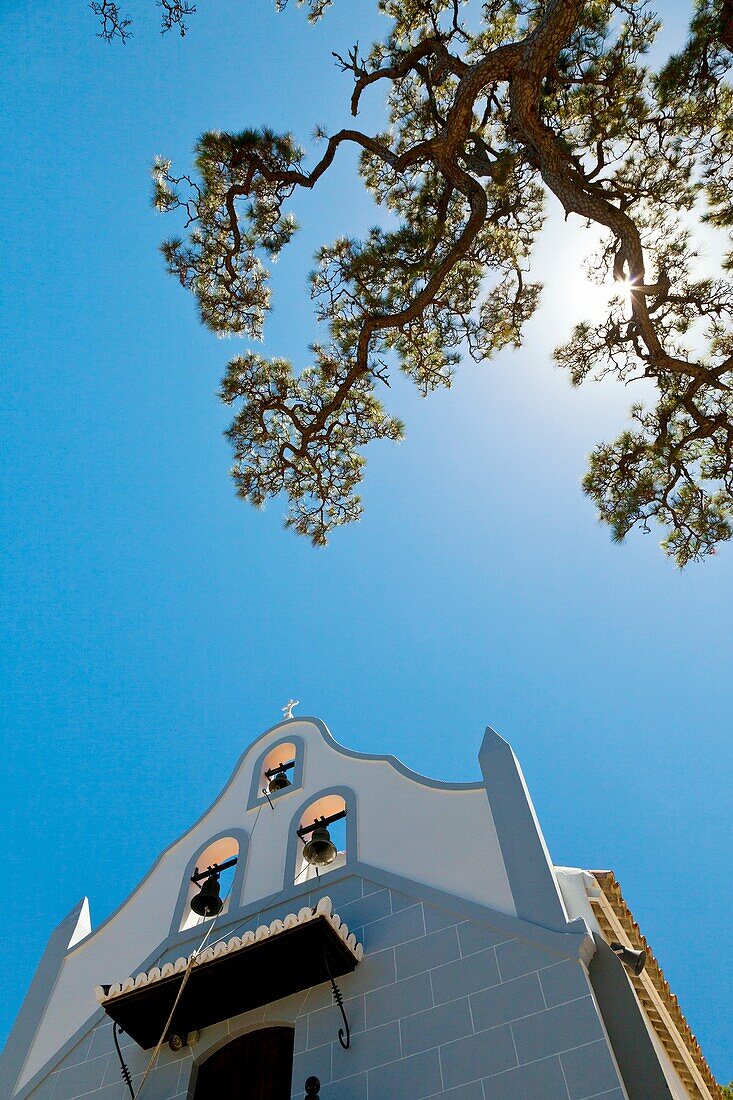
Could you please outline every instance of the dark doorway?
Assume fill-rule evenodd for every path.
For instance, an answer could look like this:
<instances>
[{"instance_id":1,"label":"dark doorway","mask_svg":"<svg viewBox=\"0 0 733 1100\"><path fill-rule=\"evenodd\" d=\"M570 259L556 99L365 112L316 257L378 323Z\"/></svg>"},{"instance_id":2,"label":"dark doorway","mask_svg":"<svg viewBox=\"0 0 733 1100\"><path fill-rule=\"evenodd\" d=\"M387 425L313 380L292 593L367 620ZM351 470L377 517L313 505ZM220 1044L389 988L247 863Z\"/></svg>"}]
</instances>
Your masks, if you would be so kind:
<instances>
[{"instance_id":1,"label":"dark doorway","mask_svg":"<svg viewBox=\"0 0 733 1100\"><path fill-rule=\"evenodd\" d=\"M194 1096L195 1100L289 1100L291 1093L294 1033L290 1027L273 1027L253 1031L233 1040L213 1054L199 1069Z\"/></svg>"}]
</instances>

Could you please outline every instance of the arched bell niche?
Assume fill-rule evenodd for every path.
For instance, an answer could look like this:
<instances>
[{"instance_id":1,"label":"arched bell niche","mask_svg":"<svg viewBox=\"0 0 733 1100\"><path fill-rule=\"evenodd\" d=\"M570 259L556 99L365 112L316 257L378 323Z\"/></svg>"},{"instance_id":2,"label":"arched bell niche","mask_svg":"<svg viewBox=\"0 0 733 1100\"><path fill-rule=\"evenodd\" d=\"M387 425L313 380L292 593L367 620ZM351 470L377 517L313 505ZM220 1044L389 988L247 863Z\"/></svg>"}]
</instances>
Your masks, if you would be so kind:
<instances>
[{"instance_id":1,"label":"arched bell niche","mask_svg":"<svg viewBox=\"0 0 733 1100\"><path fill-rule=\"evenodd\" d=\"M303 739L296 735L282 738L263 751L257 760L253 769L248 802L248 811L266 802L268 796L271 802L282 796L290 794L302 787L305 749Z\"/></svg>"},{"instance_id":2,"label":"arched bell niche","mask_svg":"<svg viewBox=\"0 0 733 1100\"><path fill-rule=\"evenodd\" d=\"M348 862L356 858L356 836L355 797L350 789L340 787L321 792L302 806L293 819L290 834L285 886L290 886L310 882L342 867ZM327 825L330 838L337 851L335 859L330 863L317 869L304 858L305 845L312 834L308 832L303 838L299 834L299 830L307 829L323 818L328 819L335 815L345 815Z\"/></svg>"},{"instance_id":3,"label":"arched bell niche","mask_svg":"<svg viewBox=\"0 0 733 1100\"><path fill-rule=\"evenodd\" d=\"M198 1068L193 1100L290 1100L292 1084L294 1038L294 1028L285 1026L274 1026L250 1031L228 1042L205 1060Z\"/></svg>"},{"instance_id":4,"label":"arched bell niche","mask_svg":"<svg viewBox=\"0 0 733 1100\"><path fill-rule=\"evenodd\" d=\"M191 908L191 899L199 893L200 885L190 881L193 875L215 865L219 866L235 858L235 865L221 872L219 881L220 895L224 905L222 911L223 915L240 904L247 849L247 836L242 829L232 829L210 838L189 861L180 889L171 929L174 934L194 928L212 918L198 916Z\"/></svg>"},{"instance_id":5,"label":"arched bell niche","mask_svg":"<svg viewBox=\"0 0 733 1100\"><path fill-rule=\"evenodd\" d=\"M269 789L273 781L277 783L281 778L285 781L287 786L292 786L292 782L297 753L296 745L292 742L283 742L269 751L263 760L260 778L261 788L267 788L270 794L277 793Z\"/></svg>"}]
</instances>

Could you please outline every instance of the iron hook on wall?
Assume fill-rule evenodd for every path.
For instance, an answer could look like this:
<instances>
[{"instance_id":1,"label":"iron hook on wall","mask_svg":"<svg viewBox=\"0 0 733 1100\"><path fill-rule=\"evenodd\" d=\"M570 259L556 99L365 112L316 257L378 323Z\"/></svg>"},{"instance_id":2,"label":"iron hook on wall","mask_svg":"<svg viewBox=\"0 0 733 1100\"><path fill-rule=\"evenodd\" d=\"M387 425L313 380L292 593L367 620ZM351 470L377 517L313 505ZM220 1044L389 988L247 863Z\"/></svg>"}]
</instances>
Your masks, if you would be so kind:
<instances>
[{"instance_id":1,"label":"iron hook on wall","mask_svg":"<svg viewBox=\"0 0 733 1100\"><path fill-rule=\"evenodd\" d=\"M342 1048L346 1050L350 1047L350 1029L343 1002L343 997L340 988L334 978L329 964L327 950L324 950L324 960L329 979L331 983L334 1001L339 1007L345 1027L345 1032L343 1028L338 1028L338 1038Z\"/></svg>"},{"instance_id":2,"label":"iron hook on wall","mask_svg":"<svg viewBox=\"0 0 733 1100\"><path fill-rule=\"evenodd\" d=\"M123 1030L118 1023L113 1022L112 1032L117 1054L120 1062L121 1070L121 1075L126 1084L131 1096L134 1100L135 1094L133 1087L131 1073L122 1055L118 1039L118 1034L124 1034Z\"/></svg>"}]
</instances>

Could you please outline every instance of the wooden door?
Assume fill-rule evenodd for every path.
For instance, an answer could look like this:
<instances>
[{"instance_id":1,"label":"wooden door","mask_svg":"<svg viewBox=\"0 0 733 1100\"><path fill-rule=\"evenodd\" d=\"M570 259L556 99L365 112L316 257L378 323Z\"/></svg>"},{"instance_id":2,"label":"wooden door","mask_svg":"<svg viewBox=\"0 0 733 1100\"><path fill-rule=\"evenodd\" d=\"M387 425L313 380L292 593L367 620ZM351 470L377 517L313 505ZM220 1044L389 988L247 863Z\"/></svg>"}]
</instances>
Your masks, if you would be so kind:
<instances>
[{"instance_id":1,"label":"wooden door","mask_svg":"<svg viewBox=\"0 0 733 1100\"><path fill-rule=\"evenodd\" d=\"M201 1065L197 1077L194 1100L289 1100L291 1094L294 1030L287 1027L273 1027L253 1031L233 1040L220 1049Z\"/></svg>"}]
</instances>

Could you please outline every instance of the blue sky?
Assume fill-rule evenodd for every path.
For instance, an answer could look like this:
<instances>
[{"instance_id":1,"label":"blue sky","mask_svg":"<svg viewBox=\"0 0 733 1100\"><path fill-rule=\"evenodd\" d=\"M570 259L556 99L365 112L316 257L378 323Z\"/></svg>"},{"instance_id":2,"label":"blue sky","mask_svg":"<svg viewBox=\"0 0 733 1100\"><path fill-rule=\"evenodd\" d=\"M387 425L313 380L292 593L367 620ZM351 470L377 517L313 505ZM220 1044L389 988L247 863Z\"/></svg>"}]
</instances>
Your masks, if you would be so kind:
<instances>
[{"instance_id":1,"label":"blue sky","mask_svg":"<svg viewBox=\"0 0 733 1100\"><path fill-rule=\"evenodd\" d=\"M681 572L660 554L655 534L614 546L578 487L589 448L619 431L634 394L608 383L574 392L549 358L584 305L581 232L553 217L536 261L548 292L523 349L488 364L461 366L453 389L424 401L399 382L390 398L409 428L406 442L371 449L364 488L365 518L319 551L282 529L279 504L258 513L236 499L228 476L227 413L215 396L226 361L242 344L216 341L196 320L193 300L165 275L156 245L176 227L150 209L149 162L159 152L185 168L199 132L268 123L307 138L317 122L335 130L348 116L349 83L332 65L329 51L372 39L382 25L369 4L338 4L315 30L294 7L278 17L266 1L202 3L186 40L159 37L153 3L136 0L136 35L125 48L100 43L86 4L2 2L4 235L0 279L5 416L3 453L4 709L3 877L14 904L7 914L0 1038L7 1033L50 931L83 893L89 895L95 925L125 897L155 858L212 801L247 742L276 721L291 695L353 749L395 753L415 769L445 779L477 778L476 752L487 723L510 740L523 765L555 862L614 870L715 1072L726 1082L733 1074L723 1006L729 999L731 685L733 552ZM303 231L277 267L266 351L302 362L313 330L305 278L315 247L341 233L359 234L376 216L347 158L297 207ZM679 41L681 30L672 15L665 42ZM364 121L379 117L375 98Z\"/></svg>"}]
</instances>

